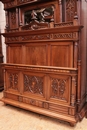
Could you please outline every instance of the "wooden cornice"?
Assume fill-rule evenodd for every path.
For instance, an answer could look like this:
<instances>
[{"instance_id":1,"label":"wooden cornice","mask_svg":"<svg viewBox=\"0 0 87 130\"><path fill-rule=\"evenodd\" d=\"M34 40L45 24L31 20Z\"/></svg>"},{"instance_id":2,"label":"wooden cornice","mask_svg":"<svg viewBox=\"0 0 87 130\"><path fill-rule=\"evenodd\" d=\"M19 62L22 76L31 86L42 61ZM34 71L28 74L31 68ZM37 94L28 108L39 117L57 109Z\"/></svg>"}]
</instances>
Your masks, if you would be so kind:
<instances>
[{"instance_id":1,"label":"wooden cornice","mask_svg":"<svg viewBox=\"0 0 87 130\"><path fill-rule=\"evenodd\" d=\"M15 0L0 0L2 3L6 3L14 1Z\"/></svg>"},{"instance_id":2,"label":"wooden cornice","mask_svg":"<svg viewBox=\"0 0 87 130\"><path fill-rule=\"evenodd\" d=\"M4 37L13 36L21 36L19 35L23 36L29 34L33 35L36 34L44 34L51 33L49 34L54 33L68 33L73 32L71 33L76 32L78 32L84 27L80 25L79 26L75 26L65 27L61 27L51 28L45 29L31 30L27 30L15 32L3 33L0 34L4 36ZM19 34L19 32L20 32L20 33Z\"/></svg>"}]
</instances>

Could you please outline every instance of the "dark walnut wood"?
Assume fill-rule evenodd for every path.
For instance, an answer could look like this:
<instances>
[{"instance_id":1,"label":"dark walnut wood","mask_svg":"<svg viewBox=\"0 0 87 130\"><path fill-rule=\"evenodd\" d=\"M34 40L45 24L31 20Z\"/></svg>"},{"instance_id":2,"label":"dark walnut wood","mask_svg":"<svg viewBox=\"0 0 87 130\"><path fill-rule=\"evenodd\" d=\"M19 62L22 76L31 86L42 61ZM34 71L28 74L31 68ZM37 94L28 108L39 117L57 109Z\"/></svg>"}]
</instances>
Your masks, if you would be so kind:
<instances>
[{"instance_id":1,"label":"dark walnut wood","mask_svg":"<svg viewBox=\"0 0 87 130\"><path fill-rule=\"evenodd\" d=\"M5 81L4 90L4 95L2 100L5 104L9 104L32 111L38 113L42 114L69 122L71 126L74 126L77 122L82 120L87 114L86 91L86 87L81 84L82 81L85 84L82 74L84 69L82 64L83 60L80 54L85 52L81 49L80 37L80 33L83 26L79 25L78 17L76 12L78 12L77 7L77 0L72 0L74 1L68 0L63 2L60 0L45 0L47 1L41 0L12 0L14 1L8 0L1 0L4 4L4 8L6 12L6 24L5 33L1 34L5 37L5 43L7 46L6 50L7 52L7 63L3 64L4 74L4 83ZM86 62L84 60L84 65ZM81 44L84 46L84 43ZM86 76L86 74L83 75Z\"/></svg>"},{"instance_id":2,"label":"dark walnut wood","mask_svg":"<svg viewBox=\"0 0 87 130\"><path fill-rule=\"evenodd\" d=\"M1 63L3 63L3 59L2 50L2 46L1 37L1 33L0 35L0 90L1 92L4 88L4 86L3 77L4 79L3 74L2 67Z\"/></svg>"}]
</instances>

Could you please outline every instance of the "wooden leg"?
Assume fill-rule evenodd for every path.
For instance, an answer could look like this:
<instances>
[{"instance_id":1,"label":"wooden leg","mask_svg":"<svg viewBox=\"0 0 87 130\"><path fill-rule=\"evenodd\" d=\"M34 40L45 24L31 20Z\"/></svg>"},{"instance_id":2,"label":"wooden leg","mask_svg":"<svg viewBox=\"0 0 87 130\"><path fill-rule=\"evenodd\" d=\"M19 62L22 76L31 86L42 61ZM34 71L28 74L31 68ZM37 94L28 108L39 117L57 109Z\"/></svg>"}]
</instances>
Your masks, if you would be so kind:
<instances>
[{"instance_id":1,"label":"wooden leg","mask_svg":"<svg viewBox=\"0 0 87 130\"><path fill-rule=\"evenodd\" d=\"M69 123L71 127L74 127L76 123L70 123L72 122Z\"/></svg>"}]
</instances>

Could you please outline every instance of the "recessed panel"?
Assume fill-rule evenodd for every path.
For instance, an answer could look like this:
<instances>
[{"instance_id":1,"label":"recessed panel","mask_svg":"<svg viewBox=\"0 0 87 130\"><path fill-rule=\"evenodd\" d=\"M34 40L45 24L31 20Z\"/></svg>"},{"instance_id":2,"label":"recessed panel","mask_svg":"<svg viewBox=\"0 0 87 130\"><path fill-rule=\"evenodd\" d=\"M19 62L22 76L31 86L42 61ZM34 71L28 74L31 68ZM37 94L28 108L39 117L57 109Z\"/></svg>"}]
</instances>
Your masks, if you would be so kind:
<instances>
[{"instance_id":1,"label":"recessed panel","mask_svg":"<svg viewBox=\"0 0 87 130\"><path fill-rule=\"evenodd\" d=\"M73 49L72 44L68 43L56 43L58 44L51 45L51 64L52 66L65 67L73 67Z\"/></svg>"},{"instance_id":2,"label":"recessed panel","mask_svg":"<svg viewBox=\"0 0 87 130\"><path fill-rule=\"evenodd\" d=\"M27 46L26 49L26 64L35 65L47 65L47 59L46 50L46 46L39 46L35 45L37 46Z\"/></svg>"},{"instance_id":3,"label":"recessed panel","mask_svg":"<svg viewBox=\"0 0 87 130\"><path fill-rule=\"evenodd\" d=\"M9 50L11 52L8 52L9 56L8 58L8 62L11 63L21 64L22 62L22 48L20 46L16 46L12 47L12 45Z\"/></svg>"}]
</instances>

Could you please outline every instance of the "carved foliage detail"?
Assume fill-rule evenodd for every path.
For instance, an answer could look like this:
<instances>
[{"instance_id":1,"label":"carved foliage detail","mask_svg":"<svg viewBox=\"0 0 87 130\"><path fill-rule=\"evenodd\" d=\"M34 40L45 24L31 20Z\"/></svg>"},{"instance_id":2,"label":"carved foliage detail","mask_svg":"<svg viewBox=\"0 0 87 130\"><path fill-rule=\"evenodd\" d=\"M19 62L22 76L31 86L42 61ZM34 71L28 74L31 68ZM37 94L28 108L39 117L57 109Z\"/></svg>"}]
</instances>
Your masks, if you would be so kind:
<instances>
[{"instance_id":1,"label":"carved foliage detail","mask_svg":"<svg viewBox=\"0 0 87 130\"><path fill-rule=\"evenodd\" d=\"M55 79L53 78L52 77L51 82L52 96L50 97L55 98L56 98L64 100L66 100L64 96L64 95L66 88L66 80L59 79Z\"/></svg>"},{"instance_id":2,"label":"carved foliage detail","mask_svg":"<svg viewBox=\"0 0 87 130\"><path fill-rule=\"evenodd\" d=\"M43 93L43 78L41 77L34 76L24 75L24 91L27 92L25 91L33 93L40 94L42 95Z\"/></svg>"},{"instance_id":3,"label":"carved foliage detail","mask_svg":"<svg viewBox=\"0 0 87 130\"><path fill-rule=\"evenodd\" d=\"M9 88L16 90L18 90L18 74L17 73L11 74L10 72L9 77Z\"/></svg>"},{"instance_id":4,"label":"carved foliage detail","mask_svg":"<svg viewBox=\"0 0 87 130\"><path fill-rule=\"evenodd\" d=\"M75 11L75 3L76 5L75 0L67 0L66 5L66 17L67 21L72 21L74 17Z\"/></svg>"}]
</instances>

